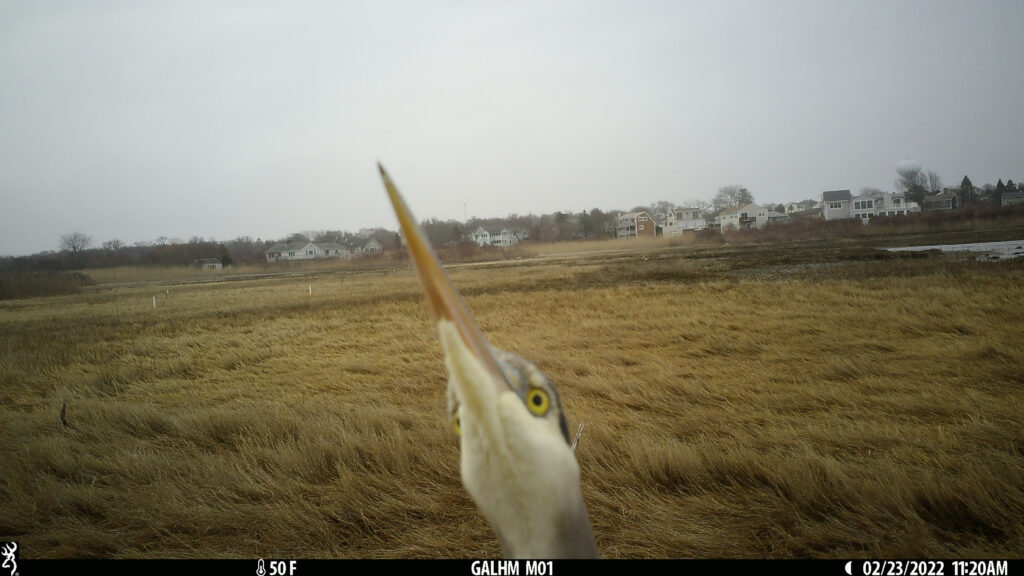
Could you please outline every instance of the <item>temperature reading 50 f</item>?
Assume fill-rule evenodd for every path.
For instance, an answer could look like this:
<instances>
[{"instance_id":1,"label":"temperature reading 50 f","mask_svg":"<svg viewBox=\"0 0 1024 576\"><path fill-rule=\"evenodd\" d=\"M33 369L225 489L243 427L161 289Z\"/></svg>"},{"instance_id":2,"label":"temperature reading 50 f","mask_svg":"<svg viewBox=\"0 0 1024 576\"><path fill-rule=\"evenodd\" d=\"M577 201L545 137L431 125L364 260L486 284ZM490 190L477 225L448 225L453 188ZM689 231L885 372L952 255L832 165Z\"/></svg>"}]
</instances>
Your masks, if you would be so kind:
<instances>
[{"instance_id":1,"label":"temperature reading 50 f","mask_svg":"<svg viewBox=\"0 0 1024 576\"><path fill-rule=\"evenodd\" d=\"M281 560L269 560L267 563L267 576L293 576L296 574L297 564L297 560L291 560L287 561Z\"/></svg>"}]
</instances>

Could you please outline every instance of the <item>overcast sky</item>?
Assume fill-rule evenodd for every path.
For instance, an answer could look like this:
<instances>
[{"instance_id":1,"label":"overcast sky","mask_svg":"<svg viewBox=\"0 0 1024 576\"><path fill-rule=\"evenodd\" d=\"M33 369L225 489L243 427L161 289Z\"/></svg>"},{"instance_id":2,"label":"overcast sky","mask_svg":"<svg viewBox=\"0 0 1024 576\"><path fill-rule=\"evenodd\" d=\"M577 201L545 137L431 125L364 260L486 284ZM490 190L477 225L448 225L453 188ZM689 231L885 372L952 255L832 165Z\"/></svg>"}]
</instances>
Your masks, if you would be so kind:
<instances>
[{"instance_id":1,"label":"overcast sky","mask_svg":"<svg viewBox=\"0 0 1024 576\"><path fill-rule=\"evenodd\" d=\"M954 186L967 174L977 186L1001 178L1024 179L1024 1L922 1L630 1L302 2L136 2L0 0L0 256L58 249L59 235L79 229L99 243L116 238L127 244L158 238L280 238L296 231L396 226L374 164L383 161L419 218L456 219L591 209L625 209L662 200L709 199L724 185L744 184L761 204L819 198L822 190L871 186L892 190L897 162L912 157Z\"/></svg>"}]
</instances>

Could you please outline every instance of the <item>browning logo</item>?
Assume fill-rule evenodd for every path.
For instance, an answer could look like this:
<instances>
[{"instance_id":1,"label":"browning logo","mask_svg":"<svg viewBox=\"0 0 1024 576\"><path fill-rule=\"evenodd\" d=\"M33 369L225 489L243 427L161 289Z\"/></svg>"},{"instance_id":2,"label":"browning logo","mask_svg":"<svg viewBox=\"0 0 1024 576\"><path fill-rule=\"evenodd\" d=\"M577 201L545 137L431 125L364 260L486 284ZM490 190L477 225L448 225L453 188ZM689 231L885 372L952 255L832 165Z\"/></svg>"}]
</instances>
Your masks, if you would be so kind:
<instances>
[{"instance_id":1,"label":"browning logo","mask_svg":"<svg viewBox=\"0 0 1024 576\"><path fill-rule=\"evenodd\" d=\"M0 548L0 555L2 555L3 561L2 565L0 567L11 570L9 574L3 576L16 576L17 572L17 563L18 555L17 551L18 547L16 542L4 542Z\"/></svg>"}]
</instances>

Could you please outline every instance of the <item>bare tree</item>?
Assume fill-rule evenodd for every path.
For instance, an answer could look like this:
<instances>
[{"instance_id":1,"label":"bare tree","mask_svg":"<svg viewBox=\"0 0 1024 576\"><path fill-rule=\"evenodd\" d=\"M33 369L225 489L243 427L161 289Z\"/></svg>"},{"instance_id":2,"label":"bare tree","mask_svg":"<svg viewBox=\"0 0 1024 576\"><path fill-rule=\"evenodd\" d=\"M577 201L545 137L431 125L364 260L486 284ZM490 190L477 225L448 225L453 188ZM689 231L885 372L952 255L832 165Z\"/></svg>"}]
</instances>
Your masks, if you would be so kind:
<instances>
[{"instance_id":1,"label":"bare tree","mask_svg":"<svg viewBox=\"0 0 1024 576\"><path fill-rule=\"evenodd\" d=\"M679 208L689 208L698 209L703 214L710 211L712 208L712 204L710 201L699 199L688 199L679 205Z\"/></svg>"},{"instance_id":2,"label":"bare tree","mask_svg":"<svg viewBox=\"0 0 1024 576\"><path fill-rule=\"evenodd\" d=\"M937 193L941 191L943 187L943 183L939 175L935 171L929 170L927 173L928 190L932 193Z\"/></svg>"},{"instance_id":3,"label":"bare tree","mask_svg":"<svg viewBox=\"0 0 1024 576\"><path fill-rule=\"evenodd\" d=\"M125 245L120 240L115 238L116 239L109 240L103 243L102 247L106 250L112 251L116 251Z\"/></svg>"},{"instance_id":4,"label":"bare tree","mask_svg":"<svg viewBox=\"0 0 1024 576\"><path fill-rule=\"evenodd\" d=\"M60 237L60 246L62 250L70 251L75 254L87 249L91 246L93 241L91 237L83 232L75 232L65 234Z\"/></svg>"},{"instance_id":5,"label":"bare tree","mask_svg":"<svg viewBox=\"0 0 1024 576\"><path fill-rule=\"evenodd\" d=\"M324 242L341 243L345 233L339 230L321 230L314 233L312 239L313 241L322 243Z\"/></svg>"},{"instance_id":6,"label":"bare tree","mask_svg":"<svg viewBox=\"0 0 1024 576\"><path fill-rule=\"evenodd\" d=\"M92 245L92 238L84 233L76 231L71 233L65 234L60 237L59 242L62 251L70 252L69 263L76 268L82 268L84 261L84 256L83 252Z\"/></svg>"},{"instance_id":7,"label":"bare tree","mask_svg":"<svg viewBox=\"0 0 1024 576\"><path fill-rule=\"evenodd\" d=\"M675 207L674 203L667 201L661 200L656 202L652 207L655 213L662 213L666 214L672 211Z\"/></svg>"},{"instance_id":8,"label":"bare tree","mask_svg":"<svg viewBox=\"0 0 1024 576\"><path fill-rule=\"evenodd\" d=\"M730 207L749 204L754 202L753 196L745 187L737 185L723 186L715 196L712 201L712 207L716 213Z\"/></svg>"}]
</instances>

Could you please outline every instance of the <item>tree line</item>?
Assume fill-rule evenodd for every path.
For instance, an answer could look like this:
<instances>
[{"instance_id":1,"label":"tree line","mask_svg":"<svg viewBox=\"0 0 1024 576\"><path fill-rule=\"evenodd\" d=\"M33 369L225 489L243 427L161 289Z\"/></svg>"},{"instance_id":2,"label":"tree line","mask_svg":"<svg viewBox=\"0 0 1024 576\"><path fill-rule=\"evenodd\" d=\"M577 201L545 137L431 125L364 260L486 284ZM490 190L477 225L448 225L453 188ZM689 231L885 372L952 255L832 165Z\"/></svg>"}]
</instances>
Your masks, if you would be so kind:
<instances>
[{"instance_id":1,"label":"tree line","mask_svg":"<svg viewBox=\"0 0 1024 576\"><path fill-rule=\"evenodd\" d=\"M265 263L265 252L276 243L329 242L345 245L356 245L372 235L387 251L401 247L400 235L394 230L376 228L361 230L355 233L339 230L326 230L296 233L279 240L265 240L244 236L220 242L195 236L187 242L176 242L162 236L151 242L138 242L130 246L117 239L110 239L97 245L90 235L77 231L62 235L59 240L60 251L47 251L28 256L0 257L0 272L55 271L124 266L187 266L208 258L216 258L224 265ZM512 215L502 218L474 218L464 221L429 219L420 223L422 228L434 246L447 246L469 241L468 236L481 227L492 233L505 229L536 242L555 242L615 237L617 218L623 211L609 211L593 208L576 212L558 212L540 215ZM635 206L627 212L646 211L659 222L672 210L683 208L697 209L709 219L730 207L754 203L754 195L743 185L722 186L711 201L692 199L679 204L663 200L646 205ZM1024 183L1018 184L1011 179L978 187L965 175L957 189L961 205L977 205L1000 206L1005 193L1024 191ZM927 196L944 190L941 178L933 171L923 171L897 178L895 188L922 206ZM766 204L766 208L784 212L784 204ZM872 188L861 188L860 194L882 191ZM800 205L813 205L815 200L803 200Z\"/></svg>"}]
</instances>

